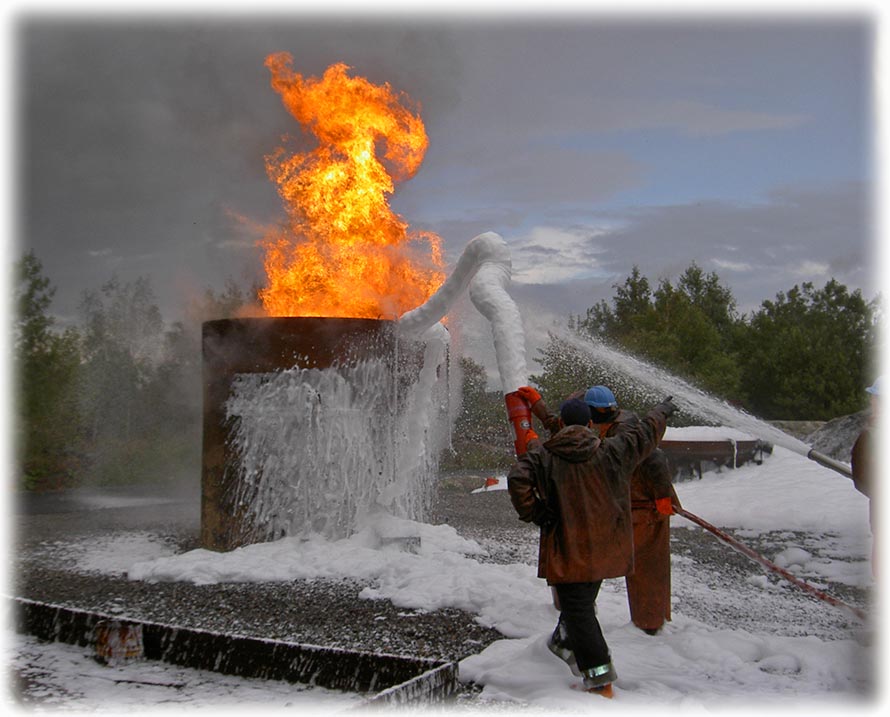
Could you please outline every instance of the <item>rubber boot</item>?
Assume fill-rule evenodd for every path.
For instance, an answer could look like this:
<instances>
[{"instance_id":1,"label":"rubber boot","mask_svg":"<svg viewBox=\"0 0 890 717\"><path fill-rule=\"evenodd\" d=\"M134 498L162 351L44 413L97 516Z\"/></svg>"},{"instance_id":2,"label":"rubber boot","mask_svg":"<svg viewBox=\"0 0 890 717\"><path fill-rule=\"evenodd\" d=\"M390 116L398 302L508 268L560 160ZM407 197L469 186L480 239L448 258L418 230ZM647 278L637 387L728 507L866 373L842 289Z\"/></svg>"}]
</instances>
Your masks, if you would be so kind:
<instances>
[{"instance_id":1,"label":"rubber boot","mask_svg":"<svg viewBox=\"0 0 890 717\"><path fill-rule=\"evenodd\" d=\"M574 653L568 646L564 625L559 621L547 643L548 649L556 656L567 664L572 672L576 676L581 676Z\"/></svg>"},{"instance_id":2,"label":"rubber boot","mask_svg":"<svg viewBox=\"0 0 890 717\"><path fill-rule=\"evenodd\" d=\"M607 663L593 668L582 670L581 674L584 688L588 691L598 692L608 687L609 696L611 696L611 683L617 680L617 674L611 661Z\"/></svg>"}]
</instances>

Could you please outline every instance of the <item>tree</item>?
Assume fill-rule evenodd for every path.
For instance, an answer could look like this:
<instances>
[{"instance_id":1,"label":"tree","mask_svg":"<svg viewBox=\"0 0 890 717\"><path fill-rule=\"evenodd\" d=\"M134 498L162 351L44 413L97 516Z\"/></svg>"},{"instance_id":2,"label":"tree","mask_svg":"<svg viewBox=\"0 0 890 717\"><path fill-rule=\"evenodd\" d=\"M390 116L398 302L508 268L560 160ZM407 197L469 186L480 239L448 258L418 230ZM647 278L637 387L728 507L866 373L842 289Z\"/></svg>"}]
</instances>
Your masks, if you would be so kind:
<instances>
[{"instance_id":1,"label":"tree","mask_svg":"<svg viewBox=\"0 0 890 717\"><path fill-rule=\"evenodd\" d=\"M693 262L674 284L664 278L652 292L647 279L635 268L622 285L616 285L612 304L602 301L573 322L574 329L647 360L766 419L827 419L861 410L865 404L864 387L874 379L874 355L881 300L866 302L858 291L852 292L832 278L821 291L806 283L765 302L751 317L738 317L733 296L714 273L706 273ZM565 383L560 374L573 369L562 365L555 357L566 350L554 344L544 355L542 382Z\"/></svg>"},{"instance_id":2,"label":"tree","mask_svg":"<svg viewBox=\"0 0 890 717\"><path fill-rule=\"evenodd\" d=\"M858 289L852 293L843 285L832 279L819 291L809 282L795 286L786 293L780 292L773 301L766 300L751 318L741 363L743 380L749 388L749 405L754 413L770 419L806 419L825 420L863 410L867 402L864 388L873 381L877 323L877 302L866 303Z\"/></svg>"},{"instance_id":3,"label":"tree","mask_svg":"<svg viewBox=\"0 0 890 717\"><path fill-rule=\"evenodd\" d=\"M723 286L715 273L706 273L693 262L680 276L675 287L668 279L661 280L656 290L652 291L648 280L636 266L622 284L614 284L615 294L610 305L604 301L589 309L582 320L579 316L570 324L579 332L604 341L658 365L712 392L738 400L743 396L736 356L739 324L735 301L730 290Z\"/></svg>"},{"instance_id":4,"label":"tree","mask_svg":"<svg viewBox=\"0 0 890 717\"><path fill-rule=\"evenodd\" d=\"M15 270L17 284L15 290L16 321L14 329L15 333L15 347L18 354L24 356L37 354L45 349L51 340L53 320L47 313L55 293L55 288L51 286L50 280L44 276L42 264L32 251L28 251L16 265Z\"/></svg>"},{"instance_id":5,"label":"tree","mask_svg":"<svg viewBox=\"0 0 890 717\"><path fill-rule=\"evenodd\" d=\"M151 454L153 443L163 426L164 417L152 403L151 387L155 385L157 367L163 357L164 341L164 326L149 280L143 277L125 285L114 277L97 291L85 291L82 298L84 371L80 389L82 411L89 420L88 433L92 450L92 467L95 479L104 482L140 477L149 478L147 457Z\"/></svg>"},{"instance_id":6,"label":"tree","mask_svg":"<svg viewBox=\"0 0 890 717\"><path fill-rule=\"evenodd\" d=\"M220 294L208 289L183 320L166 327L149 280L143 276L127 284L114 277L98 289L84 292L80 306L81 320L78 330L57 331L49 312L54 290L33 253L26 254L16 266L14 342L18 389L16 399L18 456L28 487L39 487L51 480L56 487L81 482L139 482L165 480L180 474L199 475L201 452L201 321L250 313L256 302L256 286L244 292L230 279Z\"/></svg>"},{"instance_id":7,"label":"tree","mask_svg":"<svg viewBox=\"0 0 890 717\"><path fill-rule=\"evenodd\" d=\"M16 381L16 448L26 487L59 486L72 483L78 460L78 447L81 441L81 419L76 398L76 388L80 370L79 338L76 331L55 332L54 319L48 313L55 290L43 272L42 264L31 250L16 263L14 346Z\"/></svg>"},{"instance_id":8,"label":"tree","mask_svg":"<svg viewBox=\"0 0 890 717\"><path fill-rule=\"evenodd\" d=\"M223 291L217 292L210 288L206 289L201 300L192 304L189 308L189 316L197 323L210 320L232 318L243 316L263 316L264 312L258 300L259 293L261 286L255 280L248 289L244 289L231 277L227 277Z\"/></svg>"},{"instance_id":9,"label":"tree","mask_svg":"<svg viewBox=\"0 0 890 717\"><path fill-rule=\"evenodd\" d=\"M593 336L614 340L618 340L631 334L651 312L651 292L648 279L641 275L638 267L634 266L630 275L622 285L614 284L615 293L611 309L605 300L587 310L585 319L572 322L576 328Z\"/></svg>"}]
</instances>

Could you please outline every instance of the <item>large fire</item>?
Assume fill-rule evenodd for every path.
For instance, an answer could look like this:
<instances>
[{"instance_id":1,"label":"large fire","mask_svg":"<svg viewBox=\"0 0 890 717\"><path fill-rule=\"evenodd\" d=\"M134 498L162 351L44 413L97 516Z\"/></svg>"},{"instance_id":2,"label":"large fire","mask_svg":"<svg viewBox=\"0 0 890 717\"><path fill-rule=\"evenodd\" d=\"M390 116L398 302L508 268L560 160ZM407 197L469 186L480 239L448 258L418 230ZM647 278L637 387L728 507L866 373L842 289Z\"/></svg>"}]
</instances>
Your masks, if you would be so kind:
<instances>
[{"instance_id":1,"label":"large fire","mask_svg":"<svg viewBox=\"0 0 890 717\"><path fill-rule=\"evenodd\" d=\"M408 224L392 211L387 201L397 183L413 176L418 170L429 142L420 116L409 109L410 99L394 92L388 84L379 87L360 77L350 77L344 64L331 65L320 78L305 78L292 70L292 57L286 52L266 57L273 87L281 96L286 109L319 141L315 150L292 154L281 147L266 158L267 173L275 183L288 211L288 224L263 239L268 286L259 292L264 308L272 316L321 316L367 318L394 318L424 302L444 280L438 236L408 231Z\"/></svg>"}]
</instances>

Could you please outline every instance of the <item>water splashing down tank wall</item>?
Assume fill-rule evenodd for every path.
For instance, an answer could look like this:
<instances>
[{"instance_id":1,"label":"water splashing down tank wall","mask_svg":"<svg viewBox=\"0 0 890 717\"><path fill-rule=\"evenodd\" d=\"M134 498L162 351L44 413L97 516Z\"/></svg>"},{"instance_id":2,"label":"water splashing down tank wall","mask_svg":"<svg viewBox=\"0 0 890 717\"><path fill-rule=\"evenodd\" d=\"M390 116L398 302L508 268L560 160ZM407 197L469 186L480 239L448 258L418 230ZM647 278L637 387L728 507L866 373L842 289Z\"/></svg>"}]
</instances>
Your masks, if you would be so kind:
<instances>
[{"instance_id":1,"label":"water splashing down tank wall","mask_svg":"<svg viewBox=\"0 0 890 717\"><path fill-rule=\"evenodd\" d=\"M318 534L331 539L347 537L361 528L364 517L378 510L403 518L422 521L428 513L439 452L448 442L449 410L447 349L432 353L427 346L398 338L393 322L364 319L287 317L216 320L203 324L204 404L201 528L202 547L225 551L241 545L298 535Z\"/></svg>"}]
</instances>

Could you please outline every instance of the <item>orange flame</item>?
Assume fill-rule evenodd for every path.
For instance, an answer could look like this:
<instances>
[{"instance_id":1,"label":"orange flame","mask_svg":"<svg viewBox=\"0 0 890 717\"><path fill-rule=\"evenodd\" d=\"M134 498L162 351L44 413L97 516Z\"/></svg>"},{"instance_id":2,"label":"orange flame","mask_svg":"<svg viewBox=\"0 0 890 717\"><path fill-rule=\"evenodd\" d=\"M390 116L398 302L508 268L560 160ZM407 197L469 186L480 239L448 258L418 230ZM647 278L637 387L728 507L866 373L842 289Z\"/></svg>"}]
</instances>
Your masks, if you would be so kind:
<instances>
[{"instance_id":1,"label":"orange flame","mask_svg":"<svg viewBox=\"0 0 890 717\"><path fill-rule=\"evenodd\" d=\"M396 182L412 177L418 170L429 142L421 118L402 105L411 102L406 96L395 94L388 84L379 87L360 77L348 77L346 64L331 65L320 79L303 77L292 70L292 57L286 52L268 56L265 63L272 73L271 85L281 96L288 111L319 140L312 152L291 154L282 147L266 158L267 173L276 184L289 214L288 225L263 239L268 286L259 292L265 311L274 316L322 316L368 318L394 318L424 302L444 280L439 236L408 231L408 226L387 204ZM381 147L386 147L382 160L376 154Z\"/></svg>"}]
</instances>

